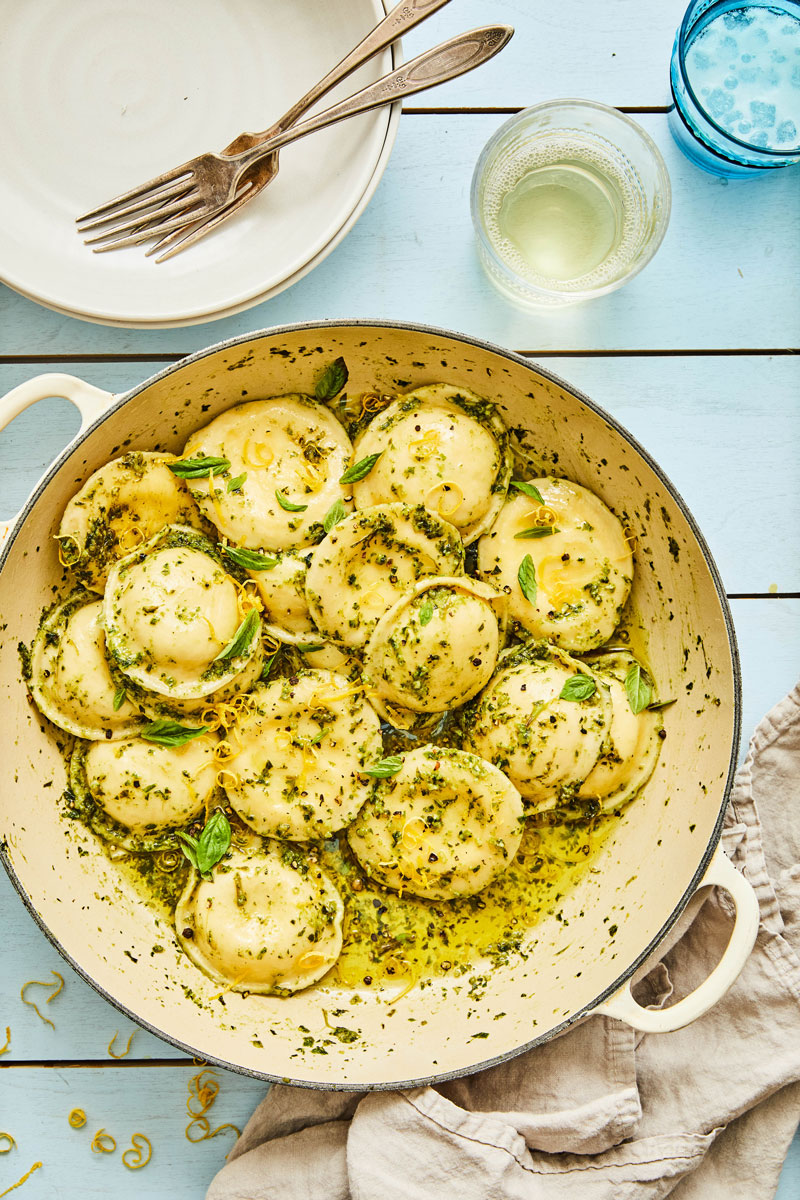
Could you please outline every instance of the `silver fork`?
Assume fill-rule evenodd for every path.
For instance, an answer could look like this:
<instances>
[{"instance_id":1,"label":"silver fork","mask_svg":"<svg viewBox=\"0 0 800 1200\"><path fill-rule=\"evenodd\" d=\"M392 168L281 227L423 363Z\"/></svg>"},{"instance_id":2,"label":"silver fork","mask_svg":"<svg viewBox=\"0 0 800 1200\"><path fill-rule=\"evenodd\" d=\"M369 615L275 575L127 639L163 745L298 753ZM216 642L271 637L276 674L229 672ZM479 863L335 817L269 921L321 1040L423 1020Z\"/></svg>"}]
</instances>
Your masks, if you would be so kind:
<instances>
[{"instance_id":1,"label":"silver fork","mask_svg":"<svg viewBox=\"0 0 800 1200\"><path fill-rule=\"evenodd\" d=\"M337 85L372 58L448 3L450 0L399 0L398 4L321 80L315 85L267 130L257 133L242 133L220 152L224 155L234 155L257 146L296 124L302 115ZM272 155L251 167L240 179L235 197L216 215L190 228L187 234L184 227L166 236L145 253L149 256L170 245L181 242L180 249L185 249L227 219L273 180L278 173L279 157L276 150Z\"/></svg>"},{"instance_id":2,"label":"silver fork","mask_svg":"<svg viewBox=\"0 0 800 1200\"><path fill-rule=\"evenodd\" d=\"M205 153L112 200L79 218L80 234L106 226L103 232L87 241L98 253L157 239L174 241L174 234L188 229L188 237L155 259L161 262L197 238L198 224L211 221L230 205L252 197L254 184L245 184L246 192L237 196L237 188L248 170L290 142L335 123L424 90L473 69L498 53L507 43L515 31L509 26L495 25L466 32L422 54L319 115L283 131L253 147L232 155Z\"/></svg>"}]
</instances>

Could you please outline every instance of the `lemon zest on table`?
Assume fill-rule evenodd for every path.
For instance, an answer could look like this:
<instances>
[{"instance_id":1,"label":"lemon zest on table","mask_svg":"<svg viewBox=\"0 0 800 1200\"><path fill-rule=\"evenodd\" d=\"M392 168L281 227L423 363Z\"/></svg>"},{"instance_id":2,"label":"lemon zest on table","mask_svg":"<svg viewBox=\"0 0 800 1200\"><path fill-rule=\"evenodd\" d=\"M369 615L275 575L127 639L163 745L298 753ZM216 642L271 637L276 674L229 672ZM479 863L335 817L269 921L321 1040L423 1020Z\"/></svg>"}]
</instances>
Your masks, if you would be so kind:
<instances>
[{"instance_id":1,"label":"lemon zest on table","mask_svg":"<svg viewBox=\"0 0 800 1200\"><path fill-rule=\"evenodd\" d=\"M125 1050L120 1053L115 1053L112 1049L118 1035L118 1031L115 1032L108 1046L107 1051L110 1057L117 1059L121 1059L127 1056L130 1050L133 1039L137 1031L134 1029L130 1034Z\"/></svg>"},{"instance_id":2,"label":"lemon zest on table","mask_svg":"<svg viewBox=\"0 0 800 1200\"><path fill-rule=\"evenodd\" d=\"M7 1053L10 1047L11 1041L11 1034L10 1027L6 1027L6 1040L4 1045L0 1049L0 1057Z\"/></svg>"},{"instance_id":3,"label":"lemon zest on table","mask_svg":"<svg viewBox=\"0 0 800 1200\"><path fill-rule=\"evenodd\" d=\"M16 1144L16 1142L13 1136L5 1132L0 1132L0 1154L4 1155L10 1152ZM9 1143L5 1147L1 1146L3 1142Z\"/></svg>"},{"instance_id":4,"label":"lemon zest on table","mask_svg":"<svg viewBox=\"0 0 800 1200\"><path fill-rule=\"evenodd\" d=\"M101 1128L96 1133L91 1144L91 1149L93 1153L113 1153L116 1149L117 1143L113 1136L106 1132L105 1128Z\"/></svg>"},{"instance_id":5,"label":"lemon zest on table","mask_svg":"<svg viewBox=\"0 0 800 1200\"><path fill-rule=\"evenodd\" d=\"M455 481L445 480L431 488L426 498L426 506L434 509L445 519L455 514L458 509L464 501L464 494L461 488ZM438 501L431 501L437 492L442 492ZM455 497L455 503L451 502ZM452 492L453 496L448 495Z\"/></svg>"},{"instance_id":6,"label":"lemon zest on table","mask_svg":"<svg viewBox=\"0 0 800 1200\"><path fill-rule=\"evenodd\" d=\"M210 1072L207 1080L203 1078L207 1071L203 1070L188 1080L188 1096L186 1102L187 1113L191 1119L185 1130L185 1136L188 1141L195 1143L214 1137L225 1130L233 1129L238 1136L242 1136L240 1130L233 1124L223 1124L212 1131L206 1113L213 1107L220 1089L219 1081ZM193 1136L192 1131L195 1127L201 1130L200 1136ZM199 1105L199 1109L192 1107L195 1103Z\"/></svg>"},{"instance_id":7,"label":"lemon zest on table","mask_svg":"<svg viewBox=\"0 0 800 1200\"><path fill-rule=\"evenodd\" d=\"M25 991L31 986L42 986L46 988L51 988L54 986L52 982L46 981L30 980L23 985L20 991L20 997L23 1003L33 1008L41 1020L55 1029L54 1022L41 1013L36 1003L25 998ZM52 969L51 973L57 979L58 983L54 990L47 998L45 1003L50 1004L60 993L64 987L64 978L57 972Z\"/></svg>"},{"instance_id":8,"label":"lemon zest on table","mask_svg":"<svg viewBox=\"0 0 800 1200\"><path fill-rule=\"evenodd\" d=\"M28 1172L15 1183L1 1193L0 1194L0 1198L4 1197L27 1181L34 1171L42 1167L43 1166L42 1162L35 1162Z\"/></svg>"},{"instance_id":9,"label":"lemon zest on table","mask_svg":"<svg viewBox=\"0 0 800 1200\"><path fill-rule=\"evenodd\" d=\"M83 1127L86 1125L87 1119L85 1111L79 1108L72 1109L68 1116L68 1122L71 1128L78 1129Z\"/></svg>"},{"instance_id":10,"label":"lemon zest on table","mask_svg":"<svg viewBox=\"0 0 800 1200\"><path fill-rule=\"evenodd\" d=\"M122 1162L128 1169L135 1170L145 1166L150 1160L152 1156L152 1145L146 1135L137 1132L132 1135L132 1145L125 1150L122 1154ZM138 1155L138 1158L129 1160L128 1156ZM147 1157L142 1157L146 1149Z\"/></svg>"}]
</instances>

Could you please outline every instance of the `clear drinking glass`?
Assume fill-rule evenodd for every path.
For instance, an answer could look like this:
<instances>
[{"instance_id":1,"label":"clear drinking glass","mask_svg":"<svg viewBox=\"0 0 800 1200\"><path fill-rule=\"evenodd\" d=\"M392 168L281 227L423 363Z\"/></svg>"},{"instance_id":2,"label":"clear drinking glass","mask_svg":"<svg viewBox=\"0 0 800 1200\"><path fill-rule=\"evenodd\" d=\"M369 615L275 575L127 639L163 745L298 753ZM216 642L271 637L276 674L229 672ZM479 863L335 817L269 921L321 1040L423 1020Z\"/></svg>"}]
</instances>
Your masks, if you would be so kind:
<instances>
[{"instance_id":1,"label":"clear drinking glass","mask_svg":"<svg viewBox=\"0 0 800 1200\"><path fill-rule=\"evenodd\" d=\"M507 298L525 307L562 306L605 294L621 286L647 265L664 237L670 213L671 191L667 169L657 148L640 126L617 110L588 100L566 99L536 105L508 119L488 142L476 165L471 187L471 209L479 256L491 281Z\"/></svg>"},{"instance_id":2,"label":"clear drinking glass","mask_svg":"<svg viewBox=\"0 0 800 1200\"><path fill-rule=\"evenodd\" d=\"M670 129L680 148L695 164L716 175L728 178L759 178L765 170L800 163L800 2L796 0L694 0L687 10L675 40L671 63L672 106L669 117Z\"/></svg>"}]
</instances>

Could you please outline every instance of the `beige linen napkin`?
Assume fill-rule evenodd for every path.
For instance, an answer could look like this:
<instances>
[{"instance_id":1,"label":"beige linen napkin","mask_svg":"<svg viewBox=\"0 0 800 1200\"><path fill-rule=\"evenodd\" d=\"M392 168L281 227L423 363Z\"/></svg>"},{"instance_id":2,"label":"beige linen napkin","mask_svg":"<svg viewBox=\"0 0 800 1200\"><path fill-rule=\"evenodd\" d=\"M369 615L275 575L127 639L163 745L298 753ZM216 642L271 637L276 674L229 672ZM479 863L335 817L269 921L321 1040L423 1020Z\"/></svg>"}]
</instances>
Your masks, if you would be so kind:
<instances>
[{"instance_id":1,"label":"beige linen napkin","mask_svg":"<svg viewBox=\"0 0 800 1200\"><path fill-rule=\"evenodd\" d=\"M783 1160L800 1114L800 686L761 721L737 777L723 836L725 849L757 890L762 918L756 945L736 984L712 1010L688 1028L668 1034L640 1035L615 1020L596 1016L527 1054L468 1078L403 1092L327 1093L275 1085L260 1104L208 1192L207 1200L604 1200L766 1200L774 1195ZM692 904L659 952L662 958L637 984L640 1003L659 1005L694 988L719 958L731 929L731 910L726 896L710 892L703 904Z\"/></svg>"}]
</instances>

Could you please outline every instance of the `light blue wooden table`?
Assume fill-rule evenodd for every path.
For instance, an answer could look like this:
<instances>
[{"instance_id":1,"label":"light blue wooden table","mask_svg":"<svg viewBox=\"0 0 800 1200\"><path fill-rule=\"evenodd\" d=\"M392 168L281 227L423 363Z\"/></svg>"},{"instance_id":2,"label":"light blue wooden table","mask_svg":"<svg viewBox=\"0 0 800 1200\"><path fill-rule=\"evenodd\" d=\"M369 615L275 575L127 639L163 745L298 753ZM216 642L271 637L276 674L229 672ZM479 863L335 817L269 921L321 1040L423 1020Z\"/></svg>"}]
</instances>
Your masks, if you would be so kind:
<instances>
[{"instance_id":1,"label":"light blue wooden table","mask_svg":"<svg viewBox=\"0 0 800 1200\"><path fill-rule=\"evenodd\" d=\"M141 332L90 325L49 312L0 286L0 391L45 370L68 370L112 391L123 391L180 355L234 334L291 321L331 317L398 318L450 327L529 354L583 389L631 430L654 455L693 509L716 558L731 600L743 660L745 739L760 716L795 683L800 662L800 458L798 322L800 311L800 169L786 170L754 183L726 183L702 174L683 159L671 142L666 123L667 63L683 0L606 0L602 6L578 0L456 0L406 41L406 56L462 29L497 18L517 26L517 36L501 57L473 76L448 84L404 112L393 157L373 201L353 232L321 266L287 292L241 315L182 330ZM192 1146L184 1139L186 1081L198 1069L159 1039L137 1029L129 1056L116 1062L105 1049L116 1031L118 1049L135 1028L73 973L38 930L3 875L0 879L0 1046L10 1026L11 1050L0 1058L0 1129L13 1133L18 1147L0 1158L0 1193L40 1158L45 1164L13 1195L28 1200L102 1197L200 1200L230 1146L230 1134ZM473 251L468 206L470 175L482 145L510 111L556 96L582 96L619 106L636 117L659 144L671 174L674 196L671 226L656 259L630 286L581 308L528 316L501 302L482 276ZM0 518L18 510L41 470L77 430L77 415L67 402L53 398L18 418L0 440ZM223 1072L214 1120L242 1125L265 1090L260 1082ZM48 979L53 968L65 975L65 989L52 1005L53 1031L20 1003L18 990L27 979ZM144 1175L124 1170L118 1156L136 1129L145 1131L156 1147ZM800 1197L800 1138L794 1139L780 1184L779 1200ZM92 1133L102 1125L116 1137L120 1147L112 1158L88 1152ZM88 1113L86 1129L70 1130L65 1114L77 1105Z\"/></svg>"}]
</instances>

